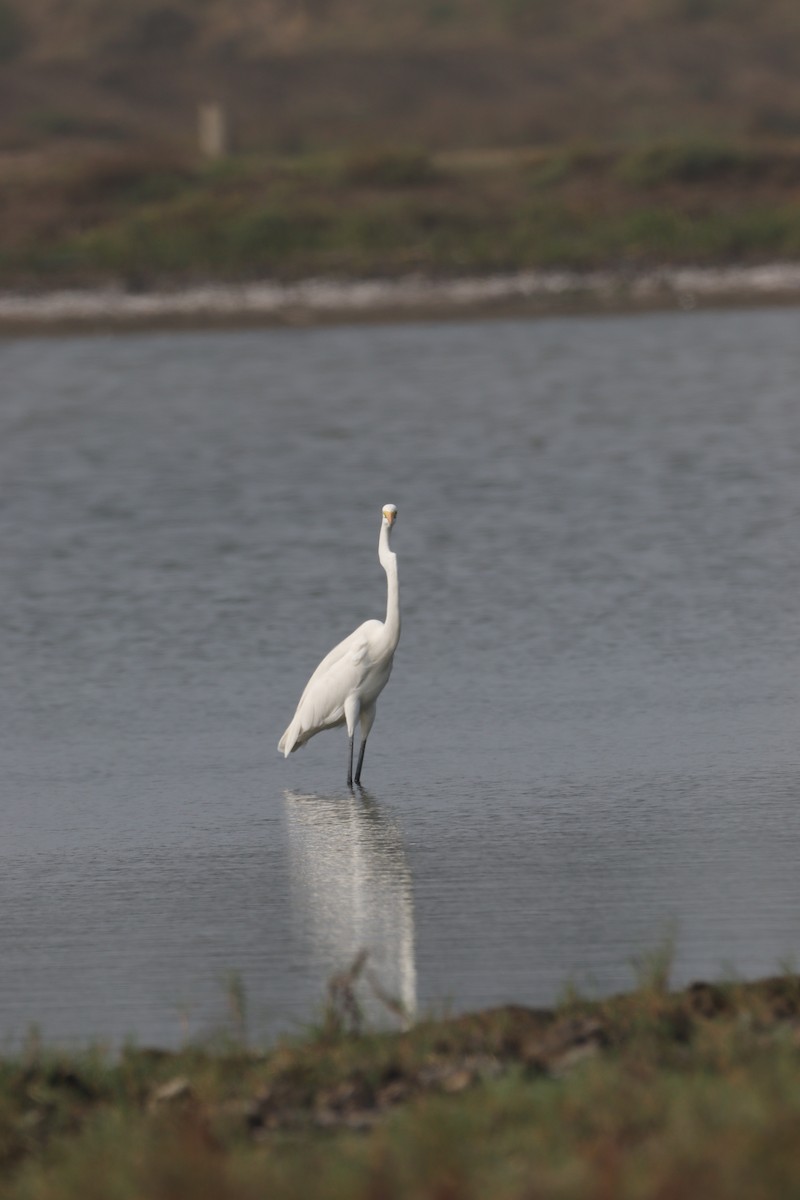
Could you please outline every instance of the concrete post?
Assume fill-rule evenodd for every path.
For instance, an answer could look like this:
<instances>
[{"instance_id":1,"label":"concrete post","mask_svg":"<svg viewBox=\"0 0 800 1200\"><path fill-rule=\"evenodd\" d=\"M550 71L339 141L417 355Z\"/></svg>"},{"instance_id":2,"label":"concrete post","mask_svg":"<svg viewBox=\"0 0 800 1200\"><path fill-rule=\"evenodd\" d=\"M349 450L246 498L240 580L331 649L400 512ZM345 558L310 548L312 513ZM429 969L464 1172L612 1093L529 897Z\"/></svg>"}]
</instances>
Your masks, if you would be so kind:
<instances>
[{"instance_id":1,"label":"concrete post","mask_svg":"<svg viewBox=\"0 0 800 1200\"><path fill-rule=\"evenodd\" d=\"M218 159L224 157L228 152L228 133L226 115L222 105L217 102L206 102L200 104L198 108L198 137L200 150L203 155L210 159Z\"/></svg>"}]
</instances>

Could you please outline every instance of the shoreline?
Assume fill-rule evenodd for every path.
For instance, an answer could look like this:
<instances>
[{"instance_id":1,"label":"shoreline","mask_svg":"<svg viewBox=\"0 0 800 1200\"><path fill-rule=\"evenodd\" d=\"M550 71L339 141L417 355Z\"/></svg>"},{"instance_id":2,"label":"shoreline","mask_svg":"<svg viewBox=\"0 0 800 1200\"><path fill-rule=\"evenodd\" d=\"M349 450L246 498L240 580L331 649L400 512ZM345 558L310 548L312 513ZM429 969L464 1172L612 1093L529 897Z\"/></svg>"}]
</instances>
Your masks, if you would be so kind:
<instances>
[{"instance_id":1,"label":"shoreline","mask_svg":"<svg viewBox=\"0 0 800 1200\"><path fill-rule=\"evenodd\" d=\"M167 290L129 291L119 285L88 289L62 289L45 292L0 291L0 335L150 329L267 326L311 327L332 324L493 317L592 314L775 304L800 304L800 263L779 262L755 266L693 267L665 267L647 271L598 271L536 270L451 279L409 275L395 279L351 280L311 278L293 283L266 281L236 284L209 283Z\"/></svg>"}]
</instances>

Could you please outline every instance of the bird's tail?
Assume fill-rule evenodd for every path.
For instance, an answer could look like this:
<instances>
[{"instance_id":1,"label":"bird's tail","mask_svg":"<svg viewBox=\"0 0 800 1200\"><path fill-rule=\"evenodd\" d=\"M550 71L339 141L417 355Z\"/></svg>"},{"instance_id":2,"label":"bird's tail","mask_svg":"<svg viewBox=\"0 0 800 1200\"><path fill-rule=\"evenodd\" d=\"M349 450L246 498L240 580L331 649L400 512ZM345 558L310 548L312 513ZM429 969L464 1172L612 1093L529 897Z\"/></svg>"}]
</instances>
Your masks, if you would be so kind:
<instances>
[{"instance_id":1,"label":"bird's tail","mask_svg":"<svg viewBox=\"0 0 800 1200\"><path fill-rule=\"evenodd\" d=\"M298 744L298 738L300 730L297 721L293 720L282 736L278 745L278 750L286 757L296 749L300 748Z\"/></svg>"}]
</instances>

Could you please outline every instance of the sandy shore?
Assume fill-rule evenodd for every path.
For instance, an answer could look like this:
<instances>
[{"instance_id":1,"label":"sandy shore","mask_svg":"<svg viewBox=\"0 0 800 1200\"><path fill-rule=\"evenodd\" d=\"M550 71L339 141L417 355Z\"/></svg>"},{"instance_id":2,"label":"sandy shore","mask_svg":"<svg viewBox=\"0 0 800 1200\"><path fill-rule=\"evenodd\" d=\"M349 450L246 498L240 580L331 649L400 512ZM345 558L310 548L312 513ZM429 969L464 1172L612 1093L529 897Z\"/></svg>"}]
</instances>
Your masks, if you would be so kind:
<instances>
[{"instance_id":1,"label":"sandy shore","mask_svg":"<svg viewBox=\"0 0 800 1200\"><path fill-rule=\"evenodd\" d=\"M800 303L800 264L776 263L749 267L671 267L641 273L550 271L530 271L451 280L409 276L394 280L339 281L319 278L286 284L271 282L199 285L177 290L131 292L120 287L40 293L0 292L0 330L7 333L120 328L254 324L308 324L500 314L540 314L631 310L651 308L691 308L720 304Z\"/></svg>"}]
</instances>

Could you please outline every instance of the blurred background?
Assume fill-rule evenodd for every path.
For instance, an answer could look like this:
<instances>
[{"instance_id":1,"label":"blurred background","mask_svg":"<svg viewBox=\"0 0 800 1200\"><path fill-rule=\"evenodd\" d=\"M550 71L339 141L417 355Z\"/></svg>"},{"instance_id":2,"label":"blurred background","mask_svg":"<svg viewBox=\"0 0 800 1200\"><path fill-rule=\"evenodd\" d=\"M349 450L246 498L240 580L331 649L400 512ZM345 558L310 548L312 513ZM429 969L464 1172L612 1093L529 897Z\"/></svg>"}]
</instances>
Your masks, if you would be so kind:
<instances>
[{"instance_id":1,"label":"blurred background","mask_svg":"<svg viewBox=\"0 0 800 1200\"><path fill-rule=\"evenodd\" d=\"M800 9L786 0L560 0L276 0L0 0L0 287L123 280L129 287L262 276L297 278L316 273L389 276L414 270L454 274L534 266L647 266L677 262L759 261L800 256Z\"/></svg>"},{"instance_id":2,"label":"blurred background","mask_svg":"<svg viewBox=\"0 0 800 1200\"><path fill-rule=\"evenodd\" d=\"M611 0L603 5L577 0L409 0L401 5L382 0L127 0L112 5L93 0L4 0L0 6L0 49L4 74L0 132L4 149L56 150L70 144L164 146L183 153L193 150L197 103L216 99L226 106L237 150L287 152L405 140L429 149L546 144L580 138L625 141L657 135L800 137L800 78L797 43L800 13L791 0Z\"/></svg>"}]
</instances>

